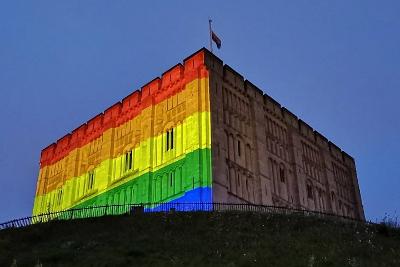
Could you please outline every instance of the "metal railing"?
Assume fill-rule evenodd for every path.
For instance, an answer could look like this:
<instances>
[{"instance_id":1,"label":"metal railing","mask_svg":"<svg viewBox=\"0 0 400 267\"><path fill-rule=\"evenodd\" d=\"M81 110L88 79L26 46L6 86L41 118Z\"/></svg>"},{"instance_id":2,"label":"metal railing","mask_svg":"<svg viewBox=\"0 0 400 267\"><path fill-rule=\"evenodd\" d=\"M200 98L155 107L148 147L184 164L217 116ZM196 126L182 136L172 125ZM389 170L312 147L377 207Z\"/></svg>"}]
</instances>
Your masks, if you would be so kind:
<instances>
[{"instance_id":1,"label":"metal railing","mask_svg":"<svg viewBox=\"0 0 400 267\"><path fill-rule=\"evenodd\" d=\"M315 211L275 206L271 206L243 203L236 204L230 203L209 203L198 202L194 203L151 203L129 204L99 206L95 206L51 212L42 214L13 220L6 222L0 224L0 230L10 228L25 227L33 224L49 222L49 221L64 220L81 219L115 215L132 214L151 212L188 212L203 211L224 212L228 211L245 212L251 212L277 214L286 214L284 215L294 214L306 216L314 216L326 218L333 218L356 222L362 222L362 221L349 217Z\"/></svg>"}]
</instances>

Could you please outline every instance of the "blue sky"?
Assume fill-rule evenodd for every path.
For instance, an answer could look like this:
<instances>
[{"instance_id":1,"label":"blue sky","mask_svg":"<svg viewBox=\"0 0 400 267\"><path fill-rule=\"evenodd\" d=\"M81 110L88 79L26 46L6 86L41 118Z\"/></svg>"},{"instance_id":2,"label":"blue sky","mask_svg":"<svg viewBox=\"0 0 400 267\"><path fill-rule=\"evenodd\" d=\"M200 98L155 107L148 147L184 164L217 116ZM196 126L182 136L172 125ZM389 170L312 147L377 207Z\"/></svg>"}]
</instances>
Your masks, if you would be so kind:
<instances>
[{"instance_id":1,"label":"blue sky","mask_svg":"<svg viewBox=\"0 0 400 267\"><path fill-rule=\"evenodd\" d=\"M41 149L135 90L208 43L208 18L213 17L214 29L222 41L222 49L215 52L220 58L355 158L365 211L368 219L381 220L386 213L396 216L400 211L400 144L399 140L400 126L398 102L400 98L400 1L234 1L149 1L88 1L1 1L0 7L0 112L2 120L0 128L0 221L30 215L33 203Z\"/></svg>"}]
</instances>

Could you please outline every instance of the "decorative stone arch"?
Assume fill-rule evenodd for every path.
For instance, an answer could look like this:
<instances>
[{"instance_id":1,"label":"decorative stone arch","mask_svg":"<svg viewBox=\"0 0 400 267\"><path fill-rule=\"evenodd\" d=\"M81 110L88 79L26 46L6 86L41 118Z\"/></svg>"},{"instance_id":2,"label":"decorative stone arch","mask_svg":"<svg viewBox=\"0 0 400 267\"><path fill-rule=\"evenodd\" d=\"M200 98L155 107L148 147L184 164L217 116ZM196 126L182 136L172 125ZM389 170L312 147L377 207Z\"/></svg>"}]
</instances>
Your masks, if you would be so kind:
<instances>
[{"instance_id":1,"label":"decorative stone arch","mask_svg":"<svg viewBox=\"0 0 400 267\"><path fill-rule=\"evenodd\" d=\"M181 193L182 191L183 185L182 187L183 181L183 179L182 166L177 166L175 170L175 188L177 192L175 193Z\"/></svg>"},{"instance_id":2,"label":"decorative stone arch","mask_svg":"<svg viewBox=\"0 0 400 267\"><path fill-rule=\"evenodd\" d=\"M94 164L90 164L86 169L86 173L87 172L95 170L96 166Z\"/></svg>"},{"instance_id":3,"label":"decorative stone arch","mask_svg":"<svg viewBox=\"0 0 400 267\"><path fill-rule=\"evenodd\" d=\"M226 158L229 158L229 150L230 152L229 145L229 135L228 131L224 130L225 138L225 154Z\"/></svg>"},{"instance_id":4,"label":"decorative stone arch","mask_svg":"<svg viewBox=\"0 0 400 267\"><path fill-rule=\"evenodd\" d=\"M306 193L307 199L309 199L314 200L315 196L314 191L314 186L311 180L309 179L307 179L306 182Z\"/></svg>"},{"instance_id":5,"label":"decorative stone arch","mask_svg":"<svg viewBox=\"0 0 400 267\"><path fill-rule=\"evenodd\" d=\"M163 131L164 133L168 130L172 129L173 127L174 129L177 124L173 121L170 121L168 122L165 124L164 123Z\"/></svg>"},{"instance_id":6,"label":"decorative stone arch","mask_svg":"<svg viewBox=\"0 0 400 267\"><path fill-rule=\"evenodd\" d=\"M130 151L133 151L135 147L134 146L131 142L130 144L128 144L124 146L122 151L123 153L124 154Z\"/></svg>"},{"instance_id":7,"label":"decorative stone arch","mask_svg":"<svg viewBox=\"0 0 400 267\"><path fill-rule=\"evenodd\" d=\"M56 198L56 202L57 206L61 206L64 193L63 187L58 187L56 190L57 194Z\"/></svg>"},{"instance_id":8,"label":"decorative stone arch","mask_svg":"<svg viewBox=\"0 0 400 267\"><path fill-rule=\"evenodd\" d=\"M162 197L162 176L164 175L158 174L154 179L155 183L154 181L154 202L158 202L161 201Z\"/></svg>"},{"instance_id":9,"label":"decorative stone arch","mask_svg":"<svg viewBox=\"0 0 400 267\"><path fill-rule=\"evenodd\" d=\"M234 160L235 160L235 139L233 134L231 133L229 133L228 152L229 150L229 159Z\"/></svg>"},{"instance_id":10,"label":"decorative stone arch","mask_svg":"<svg viewBox=\"0 0 400 267\"><path fill-rule=\"evenodd\" d=\"M180 147L179 152L182 153L183 153L184 145L183 125L183 121L179 120L175 123L176 134L175 132L176 147L178 148L178 142Z\"/></svg>"}]
</instances>

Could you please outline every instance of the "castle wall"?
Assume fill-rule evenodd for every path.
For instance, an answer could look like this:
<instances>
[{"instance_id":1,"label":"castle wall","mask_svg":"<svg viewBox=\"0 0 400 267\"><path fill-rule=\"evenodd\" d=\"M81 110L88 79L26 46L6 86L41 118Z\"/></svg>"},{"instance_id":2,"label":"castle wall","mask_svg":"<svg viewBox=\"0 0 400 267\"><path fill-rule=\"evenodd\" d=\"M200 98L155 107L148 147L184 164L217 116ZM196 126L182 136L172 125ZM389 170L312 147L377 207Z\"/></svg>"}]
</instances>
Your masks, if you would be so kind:
<instances>
[{"instance_id":1,"label":"castle wall","mask_svg":"<svg viewBox=\"0 0 400 267\"><path fill-rule=\"evenodd\" d=\"M213 160L213 199L218 202L253 203L266 205L283 206L331 213L365 220L358 183L354 159L339 148L322 135L277 102L242 76L211 53L207 53L206 62L210 75L210 81Z\"/></svg>"},{"instance_id":2,"label":"castle wall","mask_svg":"<svg viewBox=\"0 0 400 267\"><path fill-rule=\"evenodd\" d=\"M179 201L185 202L211 201L211 140L208 74L204 64L204 53L200 51L171 69L114 105L46 148L41 153L40 168L34 205L33 215L72 208L100 205Z\"/></svg>"}]
</instances>

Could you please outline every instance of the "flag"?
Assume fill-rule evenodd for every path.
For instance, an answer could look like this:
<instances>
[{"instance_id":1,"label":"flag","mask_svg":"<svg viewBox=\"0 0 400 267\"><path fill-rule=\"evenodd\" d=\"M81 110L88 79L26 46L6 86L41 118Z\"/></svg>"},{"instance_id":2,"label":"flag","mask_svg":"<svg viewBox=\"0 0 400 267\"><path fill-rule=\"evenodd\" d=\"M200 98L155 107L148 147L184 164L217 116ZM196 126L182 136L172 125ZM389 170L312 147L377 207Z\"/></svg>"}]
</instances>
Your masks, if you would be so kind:
<instances>
[{"instance_id":1,"label":"flag","mask_svg":"<svg viewBox=\"0 0 400 267\"><path fill-rule=\"evenodd\" d=\"M215 43L216 44L218 49L222 48L221 47L221 41L218 36L213 32L215 31L212 31L212 39Z\"/></svg>"}]
</instances>

